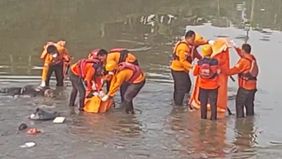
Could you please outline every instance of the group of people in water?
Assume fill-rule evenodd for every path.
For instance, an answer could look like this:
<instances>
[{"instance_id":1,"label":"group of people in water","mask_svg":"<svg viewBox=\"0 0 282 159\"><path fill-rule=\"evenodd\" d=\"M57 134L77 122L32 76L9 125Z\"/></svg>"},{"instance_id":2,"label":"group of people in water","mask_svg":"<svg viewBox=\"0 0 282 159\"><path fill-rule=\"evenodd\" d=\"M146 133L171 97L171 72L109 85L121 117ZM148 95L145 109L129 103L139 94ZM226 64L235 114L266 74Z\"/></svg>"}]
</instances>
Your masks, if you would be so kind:
<instances>
[{"instance_id":1,"label":"group of people in water","mask_svg":"<svg viewBox=\"0 0 282 159\"><path fill-rule=\"evenodd\" d=\"M199 100L199 107L202 119L207 119L208 106L211 111L211 120L217 120L217 113L219 109L218 104L222 97L219 89L224 87L222 84L222 78L233 75L238 74L238 80L239 86L236 98L236 116L240 118L245 116L244 109L246 109L246 115L250 116L254 115L254 99L256 91L256 78L258 74L258 68L256 60L253 54L251 54L251 47L248 43L243 44L241 48L237 47L235 43L226 39L212 40L207 40L190 29L185 35L183 39L176 43L173 51L170 66L172 75L174 82L174 90L173 97L175 106L183 106L185 95L189 94L192 87L191 81L189 73L192 71L196 79L193 91L187 104L190 106L193 99ZM49 83L51 75L54 71L58 86L63 86L65 77L68 73L72 86L69 102L69 106L75 106L77 94L79 94L78 99L78 108L82 111L87 111L86 106L87 101L94 97L99 100L98 105L100 105L104 102L111 101L106 104L113 104L113 97L120 88L121 105L127 113L134 114L133 100L145 84L146 79L145 74L140 66L136 57L133 53L124 48L115 48L108 51L104 49L96 49L92 51L85 57L72 64L70 55L66 47L66 41L60 41L56 42L48 42L44 47L41 58L44 62L42 73L42 81L39 88L28 88L33 94L39 93L45 96L51 96L52 94ZM219 55L227 51L231 46L235 48L240 58L238 62L234 67L230 68L223 67L228 59L224 56ZM18 88L13 90L20 94L27 92L27 88ZM195 58L199 60L193 65ZM2 93L9 90L2 89Z\"/></svg>"},{"instance_id":2,"label":"group of people in water","mask_svg":"<svg viewBox=\"0 0 282 159\"><path fill-rule=\"evenodd\" d=\"M184 39L180 41L175 45L173 53L173 58L170 66L174 82L174 101L176 105L183 105L183 100L186 94L190 94L191 82L189 72L193 69L193 75L196 77L195 84L192 94L188 103L189 105L194 100L199 100L199 105L201 112L201 119L207 119L207 108L209 104L211 112L211 120L217 120L217 112L220 111L220 104L222 104L224 108L223 113L227 108L227 77L233 75L238 74L238 82L239 86L236 97L236 115L239 119L245 116L244 110L246 109L246 115L250 116L254 115L254 100L257 87L258 66L255 58L253 54L251 54L251 47L248 43L243 44L241 48L237 47L233 41L224 38L220 38L215 40L206 40L200 35L191 30L185 34ZM229 69L229 52L227 48L234 47L240 58L236 65ZM194 66L192 64L195 59L199 59ZM199 53L197 49L200 45L201 50Z\"/></svg>"},{"instance_id":3,"label":"group of people in water","mask_svg":"<svg viewBox=\"0 0 282 159\"><path fill-rule=\"evenodd\" d=\"M57 82L57 86L62 86L65 74L68 72L70 80L72 84L72 89L69 101L69 106L75 106L77 94L79 94L78 107L80 111L88 111L85 107L86 102L89 98L96 97L100 98L93 98L104 102L112 100L119 88L120 92L122 105L127 113L134 113L133 99L143 87L145 83L145 75L138 63L136 56L135 56L127 50L123 48L115 48L110 50L109 52L104 49L96 49L90 52L87 57L85 57L70 65L70 56L65 46L65 41L60 41L56 43L49 42L44 46L44 50L41 57L44 61L44 65L42 73L42 81L40 87L43 88L49 87L49 82L52 72L55 72ZM106 94L103 88L104 84L106 84ZM113 104L111 102L107 104Z\"/></svg>"}]
</instances>

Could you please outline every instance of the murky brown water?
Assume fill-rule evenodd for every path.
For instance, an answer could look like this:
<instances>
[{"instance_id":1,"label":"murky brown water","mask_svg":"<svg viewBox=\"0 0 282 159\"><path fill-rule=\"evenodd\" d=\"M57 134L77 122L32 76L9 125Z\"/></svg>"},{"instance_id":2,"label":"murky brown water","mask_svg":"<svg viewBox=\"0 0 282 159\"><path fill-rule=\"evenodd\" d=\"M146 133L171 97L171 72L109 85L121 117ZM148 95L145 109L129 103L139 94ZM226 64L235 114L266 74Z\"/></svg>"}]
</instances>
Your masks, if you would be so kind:
<instances>
[{"instance_id":1,"label":"murky brown water","mask_svg":"<svg viewBox=\"0 0 282 159\"><path fill-rule=\"evenodd\" d=\"M0 0L0 87L19 86L30 84L39 84L40 69L36 66L42 66L39 57L43 44L49 40L65 39L72 56L76 59L86 56L91 49L101 47L108 49L112 47L126 47L134 50L142 66L146 71L149 79L145 87L136 99L137 115L127 115L119 109L115 109L108 113L96 115L84 113L76 114L66 105L70 86L57 90L58 95L54 101L41 98L20 98L0 97L0 158L38 158L42 159L59 158L110 158L132 158L137 159L141 158L164 159L177 158L282 158L282 128L280 124L282 110L281 85L282 75L279 70L280 66L282 36L281 32L282 22L282 0L251 0L247 1L239 0L204 0L200 1L194 0L155 1L129 0L112 1L108 0L63 0L59 1L51 0ZM216 122L204 121L200 120L199 113L180 109L172 109L172 82L168 65L172 43L184 34L185 30L192 29L211 39L222 36L228 36L238 43L243 43L246 34L242 21L251 20L252 28L249 34L250 38L248 42L253 46L253 52L257 57L261 70L259 78L259 90L256 97L256 117L236 120L234 116L229 116ZM66 123L58 125L48 122L31 122L26 118L37 106L44 107L60 112L67 117ZM44 131L36 136L30 136L23 133L16 133L17 127L22 121ZM37 143L36 147L29 149L23 149L18 146L28 141L33 141ZM234 95L237 87L236 83L230 82L230 95ZM237 58L236 54L232 51L232 65L236 62ZM234 113L234 101L230 100L229 106Z\"/></svg>"}]
</instances>

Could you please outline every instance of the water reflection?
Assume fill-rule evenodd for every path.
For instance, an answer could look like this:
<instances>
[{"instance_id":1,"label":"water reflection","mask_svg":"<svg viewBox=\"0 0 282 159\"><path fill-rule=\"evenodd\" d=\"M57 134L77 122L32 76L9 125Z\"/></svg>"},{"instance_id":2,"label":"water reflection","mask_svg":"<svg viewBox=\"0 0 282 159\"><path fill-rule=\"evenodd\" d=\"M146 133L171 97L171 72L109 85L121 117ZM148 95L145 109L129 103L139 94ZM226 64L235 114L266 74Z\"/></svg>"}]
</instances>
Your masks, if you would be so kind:
<instances>
[{"instance_id":1,"label":"water reflection","mask_svg":"<svg viewBox=\"0 0 282 159\"><path fill-rule=\"evenodd\" d=\"M220 120L216 122L211 121L207 120L201 120L198 112L192 112L188 113L185 109L183 110L178 110L177 112L173 111L169 119L168 123L172 132L166 130L166 133L169 134L173 133L177 142L177 146L176 151L179 151L179 156L185 156L189 155L193 158L225 158L225 149L229 147L226 143L226 131L227 127L226 124L226 120Z\"/></svg>"},{"instance_id":2,"label":"water reflection","mask_svg":"<svg viewBox=\"0 0 282 159\"><path fill-rule=\"evenodd\" d=\"M237 156L237 157L242 158L254 156L256 153L255 149L254 148L257 143L257 131L254 124L255 120L255 118L251 117L247 117L249 118L237 119L235 122L235 130L234 128L235 134L235 138L233 142L237 149L238 156L235 154L234 155L235 158Z\"/></svg>"}]
</instances>

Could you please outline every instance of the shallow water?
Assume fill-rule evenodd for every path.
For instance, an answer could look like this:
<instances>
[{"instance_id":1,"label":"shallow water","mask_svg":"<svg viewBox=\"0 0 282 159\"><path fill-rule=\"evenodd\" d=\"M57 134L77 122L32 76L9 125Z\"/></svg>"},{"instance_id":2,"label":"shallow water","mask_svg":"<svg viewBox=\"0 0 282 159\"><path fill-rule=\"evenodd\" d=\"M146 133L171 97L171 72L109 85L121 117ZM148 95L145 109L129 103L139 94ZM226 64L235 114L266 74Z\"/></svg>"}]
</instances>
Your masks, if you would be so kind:
<instances>
[{"instance_id":1,"label":"shallow water","mask_svg":"<svg viewBox=\"0 0 282 159\"><path fill-rule=\"evenodd\" d=\"M132 158L136 159L151 158L155 159L186 158L282 158L282 129L279 122L282 111L281 104L281 86L282 74L277 72L280 65L282 36L281 32L282 0L268 1L259 0L243 1L220 0L216 1L178 0L172 1L164 0L159 2L135 0L110 1L106 0L40 1L31 0L25 1L15 1L1 0L0 5L0 87L21 86L29 84L39 84L41 62L38 58L44 43L48 40L54 40L65 39L70 52L74 59L86 56L89 51L97 47L103 47L107 49L114 47L127 47L134 51L147 74L148 79L146 85L135 100L136 115L128 115L118 108L104 114L77 113L67 106L69 92L71 88L67 80L65 88L57 88L56 93L56 99L52 100L44 98L0 97L0 158L87 158ZM255 104L256 116L251 118L237 119L233 116L221 114L221 119L216 122L201 120L197 111L191 112L184 108L172 108L172 92L173 86L168 65L172 43L184 34L185 30L192 29L210 39L218 37L227 36L233 39L239 44L243 43L246 33L241 22L246 19L252 20L252 27L249 33L249 42L253 47L253 52L256 56L260 66L259 85ZM34 111L36 107L41 107L53 111L57 111L67 118L65 124L54 124L48 121L44 122L34 122L26 118ZM17 127L21 122L25 122L31 127L42 129L42 133L35 136L28 135L23 132L17 133ZM229 93L231 97L229 108L234 112L234 101L232 97L236 92L237 84L229 81ZM20 145L32 140L38 145L29 149L20 148ZM232 66L238 58L235 53L231 50ZM148 18L153 14L159 16L145 22L141 19Z\"/></svg>"}]
</instances>

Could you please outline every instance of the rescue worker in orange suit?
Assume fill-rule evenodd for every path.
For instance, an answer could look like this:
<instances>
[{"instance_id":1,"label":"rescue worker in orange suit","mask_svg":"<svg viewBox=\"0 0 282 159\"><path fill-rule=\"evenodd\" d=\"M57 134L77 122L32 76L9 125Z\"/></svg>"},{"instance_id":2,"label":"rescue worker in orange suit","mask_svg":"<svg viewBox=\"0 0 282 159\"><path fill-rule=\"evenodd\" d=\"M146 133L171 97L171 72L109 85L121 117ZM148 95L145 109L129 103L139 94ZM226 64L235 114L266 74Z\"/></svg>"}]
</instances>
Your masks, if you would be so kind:
<instances>
[{"instance_id":1,"label":"rescue worker in orange suit","mask_svg":"<svg viewBox=\"0 0 282 159\"><path fill-rule=\"evenodd\" d=\"M106 71L113 72L114 72L114 75L112 80L111 81L109 92L103 98L102 96L102 101L105 101L113 97L119 88L125 82L129 83L126 89L123 93L122 95L124 99L123 100L121 105L126 108L125 109L126 113L129 113L134 114L133 100L145 84L145 76L143 72L139 66L130 63L124 62L118 64L114 61L109 61L106 65Z\"/></svg>"},{"instance_id":2,"label":"rescue worker in orange suit","mask_svg":"<svg viewBox=\"0 0 282 159\"><path fill-rule=\"evenodd\" d=\"M45 46L40 58L43 60L44 60L44 64L42 72L42 81L40 86L43 87L49 87L49 83L52 73L55 72L55 74L57 82L57 86L63 86L64 74L64 70L66 65L69 65L70 61L70 57L68 52L66 48L65 47L65 41L60 41L56 43L50 42L48 42Z\"/></svg>"},{"instance_id":3,"label":"rescue worker in orange suit","mask_svg":"<svg viewBox=\"0 0 282 159\"><path fill-rule=\"evenodd\" d=\"M237 118L242 118L245 116L244 109L245 107L246 111L246 115L249 116L253 116L254 114L254 104L255 94L257 90L257 82L258 68L257 63L255 58L251 53L251 46L248 44L242 44L242 49L235 47L240 57L240 58L236 65L228 71L227 70L227 75L231 75L238 74L238 82L239 86L236 97L236 114Z\"/></svg>"},{"instance_id":4,"label":"rescue worker in orange suit","mask_svg":"<svg viewBox=\"0 0 282 159\"><path fill-rule=\"evenodd\" d=\"M196 34L194 31L190 30L185 34L185 38L183 41L179 41L175 46L173 53L173 59L170 66L172 75L174 82L174 94L173 96L175 105L179 106L183 105L183 100L185 96L185 94L190 92L191 86L191 80L189 74L189 72L192 68L192 63L194 58L202 59L201 58L196 49L199 45L205 44L209 41L205 40L199 44L196 44L195 41Z\"/></svg>"},{"instance_id":5,"label":"rescue worker in orange suit","mask_svg":"<svg viewBox=\"0 0 282 159\"><path fill-rule=\"evenodd\" d=\"M79 110L83 110L85 98L86 96L86 91L91 92L91 90L95 90L99 87L97 85L103 75L103 66L101 61L96 59L81 59L76 63L71 66L70 73L69 77L72 84L72 89L70 97L69 106L74 106L77 94L78 92L79 94ZM101 52L97 54L98 58L104 58L107 56L106 52Z\"/></svg>"},{"instance_id":6,"label":"rescue worker in orange suit","mask_svg":"<svg viewBox=\"0 0 282 159\"><path fill-rule=\"evenodd\" d=\"M108 54L107 57L106 63L113 61L114 61L118 64L123 63L121 62L126 62L131 63L137 65L139 65L138 61L135 55L134 55L130 52L124 48L113 48L115 49L111 49ZM123 95L128 86L128 84L127 82L123 82L120 88L121 102L124 100ZM107 84L107 91L109 91L110 84L110 80ZM109 76L111 75L107 75ZM112 77L108 77L110 78Z\"/></svg>"},{"instance_id":7,"label":"rescue worker in orange suit","mask_svg":"<svg viewBox=\"0 0 282 159\"><path fill-rule=\"evenodd\" d=\"M201 105L201 118L203 119L207 119L207 106L209 102L211 109L211 115L210 119L212 120L216 120L217 118L217 107L218 87L219 87L218 80L218 75L219 71L218 60L215 59L210 57L212 53L212 48L209 44L202 46L202 54L204 58L198 61L198 62L195 66L193 74L196 76L199 76L199 98Z\"/></svg>"}]
</instances>

